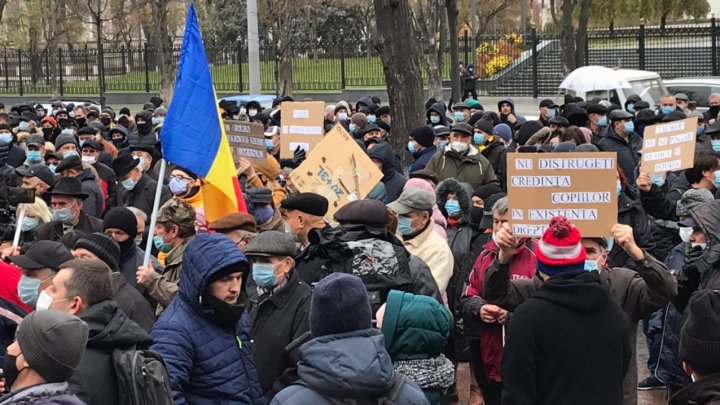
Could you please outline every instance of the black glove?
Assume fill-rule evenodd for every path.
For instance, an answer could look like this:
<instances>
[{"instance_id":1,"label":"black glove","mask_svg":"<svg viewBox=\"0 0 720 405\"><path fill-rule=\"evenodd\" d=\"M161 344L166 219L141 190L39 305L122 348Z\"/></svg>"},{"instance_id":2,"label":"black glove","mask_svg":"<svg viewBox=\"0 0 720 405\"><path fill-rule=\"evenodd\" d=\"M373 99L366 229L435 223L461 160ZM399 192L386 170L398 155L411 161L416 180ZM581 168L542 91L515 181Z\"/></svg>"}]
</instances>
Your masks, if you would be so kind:
<instances>
[{"instance_id":1,"label":"black glove","mask_svg":"<svg viewBox=\"0 0 720 405\"><path fill-rule=\"evenodd\" d=\"M701 274L710 269L717 263L720 261L720 244L714 243L711 247L703 252L696 262L696 268Z\"/></svg>"},{"instance_id":2,"label":"black glove","mask_svg":"<svg viewBox=\"0 0 720 405\"><path fill-rule=\"evenodd\" d=\"M292 160L298 165L302 163L306 158L306 153L304 149L300 146L299 146L294 150L294 155Z\"/></svg>"}]
</instances>

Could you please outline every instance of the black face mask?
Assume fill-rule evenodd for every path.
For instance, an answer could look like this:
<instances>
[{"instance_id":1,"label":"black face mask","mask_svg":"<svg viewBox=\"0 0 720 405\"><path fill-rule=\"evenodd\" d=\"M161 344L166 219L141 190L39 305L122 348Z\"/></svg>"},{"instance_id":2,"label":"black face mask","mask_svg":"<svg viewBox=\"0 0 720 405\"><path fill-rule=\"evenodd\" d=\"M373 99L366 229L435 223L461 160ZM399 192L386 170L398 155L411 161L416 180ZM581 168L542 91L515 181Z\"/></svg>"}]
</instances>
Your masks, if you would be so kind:
<instances>
[{"instance_id":1,"label":"black face mask","mask_svg":"<svg viewBox=\"0 0 720 405\"><path fill-rule=\"evenodd\" d=\"M130 253L134 250L133 248L135 247L135 243L133 238L129 238L125 241L121 242L118 243L120 247L121 251L121 260L124 261Z\"/></svg>"},{"instance_id":2,"label":"black face mask","mask_svg":"<svg viewBox=\"0 0 720 405\"><path fill-rule=\"evenodd\" d=\"M471 223L474 224L479 224L481 221L483 217L484 208L474 206L470 206L470 213Z\"/></svg>"},{"instance_id":3,"label":"black face mask","mask_svg":"<svg viewBox=\"0 0 720 405\"><path fill-rule=\"evenodd\" d=\"M86 124L86 118L84 117L82 118L76 118L76 122L78 123L79 127L84 127Z\"/></svg>"},{"instance_id":4,"label":"black face mask","mask_svg":"<svg viewBox=\"0 0 720 405\"><path fill-rule=\"evenodd\" d=\"M561 136L562 134L561 130L557 129L553 131L552 131L551 135L553 136L551 137Z\"/></svg>"},{"instance_id":5,"label":"black face mask","mask_svg":"<svg viewBox=\"0 0 720 405\"><path fill-rule=\"evenodd\" d=\"M145 122L141 124L136 124L139 132L145 133L149 132L152 128L152 123L150 122Z\"/></svg>"},{"instance_id":6,"label":"black face mask","mask_svg":"<svg viewBox=\"0 0 720 405\"><path fill-rule=\"evenodd\" d=\"M3 367L4 376L5 380L5 387L7 388L8 392L12 386L17 378L17 377L22 370L18 370L16 364L17 356L6 354L5 357L5 361Z\"/></svg>"},{"instance_id":7,"label":"black face mask","mask_svg":"<svg viewBox=\"0 0 720 405\"><path fill-rule=\"evenodd\" d=\"M58 119L58 123L59 127L63 129L71 126L71 120L66 118L60 118L62 119Z\"/></svg>"},{"instance_id":8,"label":"black face mask","mask_svg":"<svg viewBox=\"0 0 720 405\"><path fill-rule=\"evenodd\" d=\"M222 326L230 328L235 326L245 310L244 298L244 294L241 292L238 303L234 305L229 304L224 301L217 298L208 293L204 294L203 295L202 305L205 310L210 310L213 321Z\"/></svg>"},{"instance_id":9,"label":"black face mask","mask_svg":"<svg viewBox=\"0 0 720 405\"><path fill-rule=\"evenodd\" d=\"M101 117L100 120L103 125L107 127L111 124L112 121L110 117Z\"/></svg>"},{"instance_id":10,"label":"black face mask","mask_svg":"<svg viewBox=\"0 0 720 405\"><path fill-rule=\"evenodd\" d=\"M52 139L54 128L42 128L43 135L45 140L48 141Z\"/></svg>"}]
</instances>

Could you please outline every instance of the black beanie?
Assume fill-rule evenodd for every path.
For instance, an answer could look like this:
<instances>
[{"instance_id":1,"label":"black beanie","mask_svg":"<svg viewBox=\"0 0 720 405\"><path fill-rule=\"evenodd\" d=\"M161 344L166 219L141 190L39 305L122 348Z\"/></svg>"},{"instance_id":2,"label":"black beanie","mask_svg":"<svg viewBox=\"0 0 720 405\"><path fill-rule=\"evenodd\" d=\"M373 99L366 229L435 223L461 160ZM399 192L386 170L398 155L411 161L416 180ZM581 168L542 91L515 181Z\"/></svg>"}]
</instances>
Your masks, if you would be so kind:
<instances>
[{"instance_id":1,"label":"black beanie","mask_svg":"<svg viewBox=\"0 0 720 405\"><path fill-rule=\"evenodd\" d=\"M679 353L681 359L699 372L710 374L720 372L720 292L712 290L698 290L691 298L688 305L685 321L681 331Z\"/></svg>"},{"instance_id":2,"label":"black beanie","mask_svg":"<svg viewBox=\"0 0 720 405\"><path fill-rule=\"evenodd\" d=\"M120 229L129 235L131 239L134 239L137 234L137 220L134 214L128 209L124 207L114 207L107 211L103 220L103 230L110 228Z\"/></svg>"},{"instance_id":3,"label":"black beanie","mask_svg":"<svg viewBox=\"0 0 720 405\"><path fill-rule=\"evenodd\" d=\"M488 116L483 116L483 117L476 121L474 125L474 128L480 129L482 132L488 135L492 135L493 133L494 126L493 125L492 119Z\"/></svg>"},{"instance_id":4,"label":"black beanie","mask_svg":"<svg viewBox=\"0 0 720 405\"><path fill-rule=\"evenodd\" d=\"M93 253L102 261L109 266L112 271L116 271L119 269L119 265L121 250L117 242L108 235L103 233L97 232L80 238L75 245L75 249L83 248ZM131 240L134 239L134 235L131 235Z\"/></svg>"},{"instance_id":5,"label":"black beanie","mask_svg":"<svg viewBox=\"0 0 720 405\"><path fill-rule=\"evenodd\" d=\"M339 272L323 278L313 289L309 318L311 335L314 337L351 332L371 328L372 313L365 286L358 276Z\"/></svg>"},{"instance_id":6,"label":"black beanie","mask_svg":"<svg viewBox=\"0 0 720 405\"><path fill-rule=\"evenodd\" d=\"M422 126L413 129L410 131L409 136L422 146L425 147L431 147L433 144L435 138L435 134L433 130L430 126Z\"/></svg>"}]
</instances>

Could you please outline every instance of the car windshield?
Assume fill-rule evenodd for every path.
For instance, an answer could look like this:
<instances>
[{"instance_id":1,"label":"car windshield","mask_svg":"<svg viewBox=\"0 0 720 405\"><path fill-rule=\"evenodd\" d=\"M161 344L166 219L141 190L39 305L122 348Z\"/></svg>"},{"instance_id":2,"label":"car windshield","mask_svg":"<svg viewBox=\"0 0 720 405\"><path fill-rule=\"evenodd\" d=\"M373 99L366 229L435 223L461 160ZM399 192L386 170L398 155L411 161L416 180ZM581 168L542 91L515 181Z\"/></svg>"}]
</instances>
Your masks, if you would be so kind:
<instances>
[{"instance_id":1,"label":"car windshield","mask_svg":"<svg viewBox=\"0 0 720 405\"><path fill-rule=\"evenodd\" d=\"M630 94L636 94L641 97L641 99L648 102L652 108L658 104L660 99L666 92L665 88L660 80L656 78L652 79L645 79L629 81L629 83L633 89L627 93Z\"/></svg>"}]
</instances>

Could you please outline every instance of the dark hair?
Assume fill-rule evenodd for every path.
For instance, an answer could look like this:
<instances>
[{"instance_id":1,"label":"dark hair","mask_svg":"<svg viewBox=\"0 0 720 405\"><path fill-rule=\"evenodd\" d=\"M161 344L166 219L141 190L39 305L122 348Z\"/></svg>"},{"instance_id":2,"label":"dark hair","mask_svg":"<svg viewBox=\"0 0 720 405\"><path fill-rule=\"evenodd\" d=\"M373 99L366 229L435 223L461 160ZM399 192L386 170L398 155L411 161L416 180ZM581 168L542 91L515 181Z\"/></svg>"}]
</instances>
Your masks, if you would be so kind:
<instances>
[{"instance_id":1,"label":"dark hair","mask_svg":"<svg viewBox=\"0 0 720 405\"><path fill-rule=\"evenodd\" d=\"M685 174L688 181L691 185L697 183L703 179L703 172L717 170L720 165L719 161L720 157L720 154L710 151L702 151L695 154L694 165L691 169L686 169Z\"/></svg>"},{"instance_id":2,"label":"dark hair","mask_svg":"<svg viewBox=\"0 0 720 405\"><path fill-rule=\"evenodd\" d=\"M575 146L587 143L583 134L579 127L573 125L568 127L564 132L561 138L561 142L566 142L570 141L573 142L577 145Z\"/></svg>"},{"instance_id":3,"label":"dark hair","mask_svg":"<svg viewBox=\"0 0 720 405\"><path fill-rule=\"evenodd\" d=\"M162 222L164 223L159 223L163 228L166 233L168 233L172 230L172 226L178 226L178 235L182 240L195 235L196 231L194 226L191 227L183 226L169 222Z\"/></svg>"},{"instance_id":4,"label":"dark hair","mask_svg":"<svg viewBox=\"0 0 720 405\"><path fill-rule=\"evenodd\" d=\"M623 192L627 191L628 185L629 185L628 180L620 166L617 166L617 170L620 182L621 182L621 187Z\"/></svg>"},{"instance_id":5,"label":"dark hair","mask_svg":"<svg viewBox=\"0 0 720 405\"><path fill-rule=\"evenodd\" d=\"M65 269L72 269L72 274L65 284L68 296L80 296L90 306L113 297L112 278L112 271L103 261L96 259L75 259L65 262L60 266L60 270Z\"/></svg>"}]
</instances>

